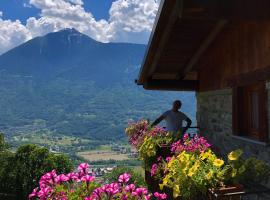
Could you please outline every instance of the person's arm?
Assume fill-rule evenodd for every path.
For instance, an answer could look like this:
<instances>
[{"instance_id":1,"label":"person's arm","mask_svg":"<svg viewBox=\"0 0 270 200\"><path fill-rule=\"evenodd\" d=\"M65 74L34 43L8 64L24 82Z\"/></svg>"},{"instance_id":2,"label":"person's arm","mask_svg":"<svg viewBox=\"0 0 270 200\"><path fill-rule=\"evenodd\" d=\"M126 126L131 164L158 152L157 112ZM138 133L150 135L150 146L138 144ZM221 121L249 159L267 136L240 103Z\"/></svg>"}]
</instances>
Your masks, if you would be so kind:
<instances>
[{"instance_id":1,"label":"person's arm","mask_svg":"<svg viewBox=\"0 0 270 200\"><path fill-rule=\"evenodd\" d=\"M187 122L186 128L185 126L183 129L183 134L187 133L186 132L190 127L192 123L192 120L191 119L187 117L185 121Z\"/></svg>"},{"instance_id":2,"label":"person's arm","mask_svg":"<svg viewBox=\"0 0 270 200\"><path fill-rule=\"evenodd\" d=\"M165 119L165 117L166 116L162 115L154 121L151 125L151 127L155 126L161 122L161 121Z\"/></svg>"}]
</instances>

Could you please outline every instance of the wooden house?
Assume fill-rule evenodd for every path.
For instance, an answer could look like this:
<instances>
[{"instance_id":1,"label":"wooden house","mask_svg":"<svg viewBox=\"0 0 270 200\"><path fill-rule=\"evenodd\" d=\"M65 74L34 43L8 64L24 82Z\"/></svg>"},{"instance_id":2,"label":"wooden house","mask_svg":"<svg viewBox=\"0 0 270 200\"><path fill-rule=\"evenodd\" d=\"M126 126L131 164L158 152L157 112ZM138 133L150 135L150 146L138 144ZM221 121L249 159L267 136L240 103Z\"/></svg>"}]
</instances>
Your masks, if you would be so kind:
<instances>
[{"instance_id":1,"label":"wooden house","mask_svg":"<svg viewBox=\"0 0 270 200\"><path fill-rule=\"evenodd\" d=\"M145 58L137 81L137 85L142 85L145 89L156 90L195 91L197 98L197 121L203 135L210 139L212 143L220 148L224 153L237 148L242 148L248 155L252 155L270 162L269 130L270 98L270 0L162 0Z\"/></svg>"}]
</instances>

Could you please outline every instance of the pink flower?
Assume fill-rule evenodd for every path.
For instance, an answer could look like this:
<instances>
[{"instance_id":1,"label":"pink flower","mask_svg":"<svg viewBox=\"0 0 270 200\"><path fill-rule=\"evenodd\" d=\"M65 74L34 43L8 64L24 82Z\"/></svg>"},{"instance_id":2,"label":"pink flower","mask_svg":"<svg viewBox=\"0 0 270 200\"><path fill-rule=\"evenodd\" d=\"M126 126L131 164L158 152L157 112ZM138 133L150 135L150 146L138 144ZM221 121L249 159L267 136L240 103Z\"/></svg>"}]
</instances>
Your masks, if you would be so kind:
<instances>
[{"instance_id":1,"label":"pink flower","mask_svg":"<svg viewBox=\"0 0 270 200\"><path fill-rule=\"evenodd\" d=\"M87 163L82 163L78 166L78 170L80 174L81 173L85 175L88 174L89 164Z\"/></svg>"},{"instance_id":2,"label":"pink flower","mask_svg":"<svg viewBox=\"0 0 270 200\"><path fill-rule=\"evenodd\" d=\"M158 200L162 200L167 199L167 195L165 193L161 194L162 193L155 192L154 195Z\"/></svg>"},{"instance_id":3,"label":"pink flower","mask_svg":"<svg viewBox=\"0 0 270 200\"><path fill-rule=\"evenodd\" d=\"M37 196L41 199L45 199L50 196L50 195L52 191L52 189L48 187L44 188L40 188L42 189L37 193Z\"/></svg>"},{"instance_id":4,"label":"pink flower","mask_svg":"<svg viewBox=\"0 0 270 200\"><path fill-rule=\"evenodd\" d=\"M123 194L121 197L121 200L128 200L128 195L127 194Z\"/></svg>"},{"instance_id":5,"label":"pink flower","mask_svg":"<svg viewBox=\"0 0 270 200\"><path fill-rule=\"evenodd\" d=\"M55 178L55 182L58 184L60 184L69 180L69 179L66 175L62 174L60 175L59 175Z\"/></svg>"},{"instance_id":6,"label":"pink flower","mask_svg":"<svg viewBox=\"0 0 270 200\"><path fill-rule=\"evenodd\" d=\"M38 187L34 189L31 194L29 194L28 198L31 199L34 197L36 197L38 194L38 190L39 188Z\"/></svg>"},{"instance_id":7,"label":"pink flower","mask_svg":"<svg viewBox=\"0 0 270 200\"><path fill-rule=\"evenodd\" d=\"M166 160L166 162L169 162L171 159L171 157L167 157Z\"/></svg>"},{"instance_id":8,"label":"pink flower","mask_svg":"<svg viewBox=\"0 0 270 200\"><path fill-rule=\"evenodd\" d=\"M123 173L125 174L120 175L118 181L121 183L127 183L130 179L131 175L127 173Z\"/></svg>"},{"instance_id":9,"label":"pink flower","mask_svg":"<svg viewBox=\"0 0 270 200\"><path fill-rule=\"evenodd\" d=\"M159 162L162 160L162 156L159 156L157 159L158 163Z\"/></svg>"},{"instance_id":10,"label":"pink flower","mask_svg":"<svg viewBox=\"0 0 270 200\"><path fill-rule=\"evenodd\" d=\"M76 173L72 172L70 174L69 172L66 176L68 177L69 181L73 181L71 180L77 181L78 179L78 175Z\"/></svg>"},{"instance_id":11,"label":"pink flower","mask_svg":"<svg viewBox=\"0 0 270 200\"><path fill-rule=\"evenodd\" d=\"M133 193L132 191L132 196L136 197L136 196L141 198L146 195L148 195L148 190L145 188L137 188Z\"/></svg>"},{"instance_id":12,"label":"pink flower","mask_svg":"<svg viewBox=\"0 0 270 200\"><path fill-rule=\"evenodd\" d=\"M151 170L151 176L157 175L156 174L158 170L158 165L157 164L153 164Z\"/></svg>"},{"instance_id":13,"label":"pink flower","mask_svg":"<svg viewBox=\"0 0 270 200\"><path fill-rule=\"evenodd\" d=\"M127 185L125 188L125 191L128 192L132 193L136 188L137 187L133 184L129 184L131 185Z\"/></svg>"},{"instance_id":14,"label":"pink flower","mask_svg":"<svg viewBox=\"0 0 270 200\"><path fill-rule=\"evenodd\" d=\"M91 181L92 183L95 179L95 177L94 176L86 175L85 177L84 175L81 179L81 181L86 182L88 185Z\"/></svg>"},{"instance_id":15,"label":"pink flower","mask_svg":"<svg viewBox=\"0 0 270 200\"><path fill-rule=\"evenodd\" d=\"M53 171L49 172L42 176L39 182L40 186L40 188L42 188L53 185L56 183L56 180L55 180L57 176L56 171L57 170L51 170Z\"/></svg>"}]
</instances>

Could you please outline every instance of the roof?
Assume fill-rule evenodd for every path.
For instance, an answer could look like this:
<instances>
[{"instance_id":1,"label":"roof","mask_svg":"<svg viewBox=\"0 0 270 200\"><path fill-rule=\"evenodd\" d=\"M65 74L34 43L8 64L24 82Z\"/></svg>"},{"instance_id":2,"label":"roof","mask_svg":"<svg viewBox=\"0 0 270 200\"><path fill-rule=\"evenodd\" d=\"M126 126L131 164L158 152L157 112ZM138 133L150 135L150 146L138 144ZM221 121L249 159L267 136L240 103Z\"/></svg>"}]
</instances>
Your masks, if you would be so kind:
<instances>
[{"instance_id":1,"label":"roof","mask_svg":"<svg viewBox=\"0 0 270 200\"><path fill-rule=\"evenodd\" d=\"M162 0L160 6L151 36L149 42L146 54L138 77L137 84L142 85L145 89L170 90L180 90L193 91L198 89L199 82L197 66L198 61L207 50L227 24L234 20L262 20L268 18L270 14L269 9L270 5L270 1L266 0L258 0L255 5L253 0Z\"/></svg>"}]
</instances>

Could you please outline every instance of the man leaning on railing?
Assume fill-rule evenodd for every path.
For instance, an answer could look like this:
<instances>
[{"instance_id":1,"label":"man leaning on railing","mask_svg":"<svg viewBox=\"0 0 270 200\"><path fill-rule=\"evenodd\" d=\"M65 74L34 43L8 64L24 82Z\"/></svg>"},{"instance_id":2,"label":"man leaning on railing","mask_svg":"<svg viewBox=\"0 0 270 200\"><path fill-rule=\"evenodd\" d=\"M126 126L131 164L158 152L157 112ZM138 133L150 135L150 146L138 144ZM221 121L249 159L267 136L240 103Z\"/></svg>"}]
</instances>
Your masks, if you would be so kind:
<instances>
[{"instance_id":1,"label":"man leaning on railing","mask_svg":"<svg viewBox=\"0 0 270 200\"><path fill-rule=\"evenodd\" d=\"M182 138L183 134L189 129L192 123L191 119L185 114L183 112L179 111L182 105L181 101L179 100L177 100L173 102L172 109L165 112L151 124L151 128L152 127L158 124L163 120L165 120L166 124L166 130L169 132L171 132L175 140ZM183 123L184 121L188 124L184 127L183 128Z\"/></svg>"}]
</instances>

